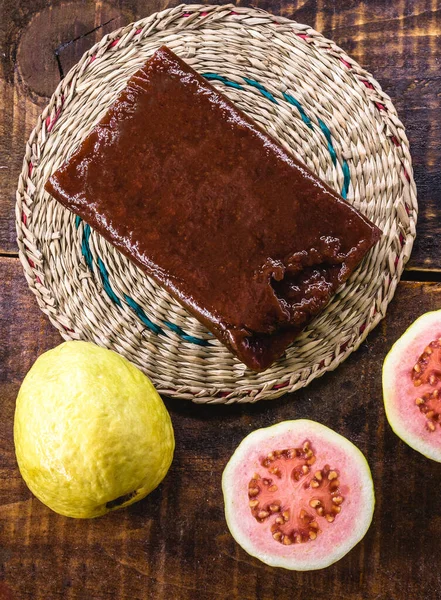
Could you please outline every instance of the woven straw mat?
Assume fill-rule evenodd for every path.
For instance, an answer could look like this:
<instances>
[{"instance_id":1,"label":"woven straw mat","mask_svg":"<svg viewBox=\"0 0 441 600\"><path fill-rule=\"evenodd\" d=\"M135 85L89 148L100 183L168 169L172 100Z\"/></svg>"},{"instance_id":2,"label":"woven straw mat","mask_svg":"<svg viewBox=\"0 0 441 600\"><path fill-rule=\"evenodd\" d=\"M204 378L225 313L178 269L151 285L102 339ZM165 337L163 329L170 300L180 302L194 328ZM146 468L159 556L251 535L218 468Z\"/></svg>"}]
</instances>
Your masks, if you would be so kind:
<instances>
[{"instance_id":1,"label":"woven straw mat","mask_svg":"<svg viewBox=\"0 0 441 600\"><path fill-rule=\"evenodd\" d=\"M391 101L372 77L332 42L309 27L256 9L221 6L183 5L160 12L109 34L87 52L59 85L29 138L17 193L16 216L20 255L27 280L43 311L65 339L84 339L118 351L145 372L163 395L214 403L244 402L276 397L307 385L313 379L336 367L357 347L384 316L412 247L417 213L416 193L407 138ZM276 363L263 373L251 372L174 299L72 213L63 208L44 191L45 181L68 157L99 120L132 75L164 43L210 81L346 199L382 229L384 235L328 306Z\"/></svg>"}]
</instances>

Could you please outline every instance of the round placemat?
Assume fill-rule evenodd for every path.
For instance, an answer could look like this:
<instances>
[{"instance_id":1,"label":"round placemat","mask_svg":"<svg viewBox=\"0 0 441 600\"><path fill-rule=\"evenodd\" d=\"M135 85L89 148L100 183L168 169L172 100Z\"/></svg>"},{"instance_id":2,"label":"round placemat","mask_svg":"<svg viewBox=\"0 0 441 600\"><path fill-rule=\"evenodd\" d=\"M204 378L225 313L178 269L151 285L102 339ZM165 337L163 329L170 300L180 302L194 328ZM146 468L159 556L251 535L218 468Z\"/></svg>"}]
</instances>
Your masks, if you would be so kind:
<instances>
[{"instance_id":1,"label":"round placemat","mask_svg":"<svg viewBox=\"0 0 441 600\"><path fill-rule=\"evenodd\" d=\"M416 193L407 138L392 103L373 78L335 44L307 26L255 9L224 6L183 5L157 13L109 34L88 51L60 83L29 138L17 192L16 212L19 252L27 281L41 308L65 339L86 339L123 354L150 377L161 394L202 402L225 403L273 398L307 385L311 380L336 367L355 350L385 314L413 245L417 212ZM68 157L108 108L131 76L164 43L211 82L384 232L381 239L330 303L273 366L262 373L251 372L174 299L72 213L63 208L44 191L45 181Z\"/></svg>"}]
</instances>

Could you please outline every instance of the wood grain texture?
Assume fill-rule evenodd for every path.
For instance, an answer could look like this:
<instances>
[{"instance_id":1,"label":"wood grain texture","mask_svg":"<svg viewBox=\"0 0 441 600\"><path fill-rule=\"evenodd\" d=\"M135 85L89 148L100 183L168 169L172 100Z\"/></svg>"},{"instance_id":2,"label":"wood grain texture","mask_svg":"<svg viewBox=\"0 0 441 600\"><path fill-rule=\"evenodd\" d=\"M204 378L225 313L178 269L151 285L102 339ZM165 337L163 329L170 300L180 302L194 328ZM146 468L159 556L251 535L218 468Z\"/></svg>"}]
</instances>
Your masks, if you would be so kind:
<instances>
[{"instance_id":1,"label":"wood grain texture","mask_svg":"<svg viewBox=\"0 0 441 600\"><path fill-rule=\"evenodd\" d=\"M439 599L441 595L441 572L436 568L441 527L439 496L441 489L441 464L429 461L402 443L392 432L385 418L381 393L381 362L393 342L420 313L441 306L441 284L401 283L386 319L339 369L312 383L307 389L275 401L239 406L199 406L183 401L166 401L175 428L176 450L173 465L162 485L144 500L127 509L95 520L73 520L56 515L32 496L21 479L14 457L12 431L14 404L21 380L39 354L62 341L53 328L49 325L26 286L17 258L0 258L0 279L3 283L0 300L0 390L3 417L0 421L0 582L0 598L44 600L66 599L177 600L310 600ZM221 472L238 443L252 430L284 420L304 417L320 421L348 437L365 453L372 468L377 500L373 524L363 542L337 564L321 572L297 573L268 567L247 555L232 539L225 524L221 486Z\"/></svg>"},{"instance_id":2,"label":"wood grain texture","mask_svg":"<svg viewBox=\"0 0 441 600\"><path fill-rule=\"evenodd\" d=\"M334 373L330 373L294 395L250 406L198 406L182 401L166 401L174 424L177 446L171 471L161 486L141 503L94 521L77 521L58 516L33 498L20 476L15 461L12 435L14 403L21 381L37 356L62 340L40 311L26 284L16 254L14 215L15 189L27 137L62 71L66 72L92 44L111 29L176 3L165 0L73 0L2 0L0 12L0 252L10 256L0 257L0 488L0 600L66 600L165 600L304 600L438 600L441 596L441 572L437 569L441 528L439 509L441 465L429 461L407 447L392 432L385 418L381 395L381 364L392 343L421 312L441 307L441 284L401 283L384 322L368 337L367 342ZM226 527L220 483L223 468L239 442L249 431L287 419L303 417L318 420L350 438L366 454L373 472L377 500L374 521L364 541L339 563L322 572L296 573L269 568L248 556L233 540ZM441 6L438 0L298 0L293 2L262 0L252 4L311 25L333 39L373 73L393 99L410 137L420 204L419 234L409 268L441 272L441 257L436 240L440 232L437 215L441 207L441 177L438 167L441 156L440 62Z\"/></svg>"},{"instance_id":3,"label":"wood grain texture","mask_svg":"<svg viewBox=\"0 0 441 600\"><path fill-rule=\"evenodd\" d=\"M439 65L441 57L441 7L438 0L367 0L363 1L347 0L258 0L254 5L309 24L332 38L364 66L373 73L392 98L407 129L410 140L419 195L420 213L417 240L409 268L441 271L441 255L438 250L437 211L441 210L441 177L438 166L441 160L441 122ZM16 184L21 167L25 143L39 113L46 103L60 76L60 71L65 73L81 56L83 52L110 30L179 2L164 0L74 0L70 2L55 0L3 0L0 24L0 56L1 60L0 83L0 253L14 254L16 250L13 208Z\"/></svg>"}]
</instances>

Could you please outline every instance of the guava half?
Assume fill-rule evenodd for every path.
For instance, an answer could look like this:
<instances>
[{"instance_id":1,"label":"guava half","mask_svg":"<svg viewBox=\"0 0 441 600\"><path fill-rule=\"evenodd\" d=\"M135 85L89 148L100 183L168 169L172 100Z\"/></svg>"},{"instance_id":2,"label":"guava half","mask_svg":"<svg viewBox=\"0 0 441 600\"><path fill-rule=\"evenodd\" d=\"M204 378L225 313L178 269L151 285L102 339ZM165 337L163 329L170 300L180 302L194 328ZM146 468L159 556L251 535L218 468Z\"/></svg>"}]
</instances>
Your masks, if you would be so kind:
<instances>
[{"instance_id":1,"label":"guava half","mask_svg":"<svg viewBox=\"0 0 441 600\"><path fill-rule=\"evenodd\" d=\"M430 459L441 462L441 310L427 313L418 318L395 343L386 357L383 367L383 396L387 418L394 432L407 444Z\"/></svg>"},{"instance_id":2,"label":"guava half","mask_svg":"<svg viewBox=\"0 0 441 600\"><path fill-rule=\"evenodd\" d=\"M241 442L225 468L222 480L227 524L235 540L246 552L271 566L301 571L322 569L338 561L364 537L372 520L375 500L371 473L364 455L347 439L325 426L311 420L295 420L284 422L252 432Z\"/></svg>"}]
</instances>

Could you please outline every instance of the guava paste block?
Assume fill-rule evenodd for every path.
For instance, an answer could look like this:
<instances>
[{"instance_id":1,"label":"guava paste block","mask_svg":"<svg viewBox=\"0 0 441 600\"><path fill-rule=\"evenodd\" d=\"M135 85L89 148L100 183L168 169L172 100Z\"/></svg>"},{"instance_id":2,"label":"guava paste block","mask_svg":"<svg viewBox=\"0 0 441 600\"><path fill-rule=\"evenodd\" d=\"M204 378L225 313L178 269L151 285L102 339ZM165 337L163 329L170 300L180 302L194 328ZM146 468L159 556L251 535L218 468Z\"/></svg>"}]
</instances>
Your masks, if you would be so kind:
<instances>
[{"instance_id":1,"label":"guava paste block","mask_svg":"<svg viewBox=\"0 0 441 600\"><path fill-rule=\"evenodd\" d=\"M310 171L202 77L166 47L162 47L134 74L109 110L63 166L52 175L45 188L66 207L78 215L176 298L250 368L259 371L271 365L309 322L326 304L381 235L378 229Z\"/></svg>"}]
</instances>

